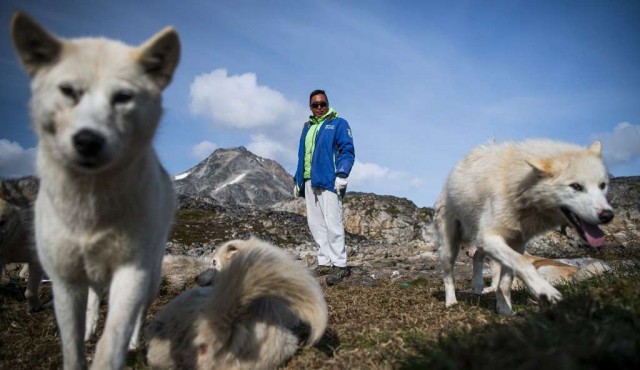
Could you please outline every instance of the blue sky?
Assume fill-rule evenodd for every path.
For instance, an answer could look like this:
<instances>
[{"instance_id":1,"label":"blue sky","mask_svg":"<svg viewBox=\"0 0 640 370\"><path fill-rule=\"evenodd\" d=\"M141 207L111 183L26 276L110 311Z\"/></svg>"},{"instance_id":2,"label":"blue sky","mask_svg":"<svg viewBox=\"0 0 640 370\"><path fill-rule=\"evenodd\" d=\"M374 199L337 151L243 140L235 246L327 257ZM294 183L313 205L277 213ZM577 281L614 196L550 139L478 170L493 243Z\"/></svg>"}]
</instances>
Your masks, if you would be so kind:
<instances>
[{"instance_id":1,"label":"blue sky","mask_svg":"<svg viewBox=\"0 0 640 370\"><path fill-rule=\"evenodd\" d=\"M357 161L350 178L350 190L406 197L420 206L432 206L450 169L471 147L492 140L502 141L544 137L586 145L597 139L602 140L609 171L616 176L640 175L640 3L636 1L253 1L28 1L2 0L0 10L0 64L3 76L0 82L0 176L11 177L31 173L36 141L28 119L28 78L19 65L11 44L7 26L14 10L24 10L54 34L67 38L82 36L107 36L136 46L168 24L177 27L182 43L182 58L173 81L164 94L165 113L154 145L169 173L176 175L195 165L215 148L244 146L255 153L278 161L292 173L300 130L308 115L308 93L317 88L326 89L331 105L350 122L354 137Z\"/></svg>"}]
</instances>

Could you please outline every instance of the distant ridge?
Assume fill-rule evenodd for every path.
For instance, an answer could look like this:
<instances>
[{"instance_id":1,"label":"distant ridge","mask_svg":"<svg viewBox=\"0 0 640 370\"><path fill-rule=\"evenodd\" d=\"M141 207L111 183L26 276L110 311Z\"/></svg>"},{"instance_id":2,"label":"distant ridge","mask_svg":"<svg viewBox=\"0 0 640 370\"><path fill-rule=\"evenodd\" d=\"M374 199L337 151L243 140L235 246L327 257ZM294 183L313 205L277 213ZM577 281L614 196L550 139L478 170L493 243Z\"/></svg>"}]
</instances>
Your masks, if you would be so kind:
<instances>
[{"instance_id":1,"label":"distant ridge","mask_svg":"<svg viewBox=\"0 0 640 370\"><path fill-rule=\"evenodd\" d=\"M190 169L174 177L174 185L177 193L181 195L190 195L207 196L227 205L234 205L266 207L285 199L292 197L293 182L292 177L282 166L275 161L258 156L241 146L233 148L221 148L216 150L208 157Z\"/></svg>"}]
</instances>

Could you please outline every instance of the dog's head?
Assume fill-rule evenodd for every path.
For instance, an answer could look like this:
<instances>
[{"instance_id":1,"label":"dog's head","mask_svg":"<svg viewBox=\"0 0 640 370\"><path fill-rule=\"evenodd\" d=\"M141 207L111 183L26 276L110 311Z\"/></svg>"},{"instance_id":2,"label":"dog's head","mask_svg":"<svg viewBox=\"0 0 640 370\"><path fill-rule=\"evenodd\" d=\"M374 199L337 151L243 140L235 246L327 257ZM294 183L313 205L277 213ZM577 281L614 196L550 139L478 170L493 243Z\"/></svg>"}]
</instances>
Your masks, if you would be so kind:
<instances>
[{"instance_id":1,"label":"dog's head","mask_svg":"<svg viewBox=\"0 0 640 370\"><path fill-rule=\"evenodd\" d=\"M260 242L256 239L252 238L247 241L243 240L235 240L229 241L218 247L212 255L212 263L211 267L200 274L196 277L197 284L201 286L207 286L212 285L215 281L217 273L226 268L236 253L241 250L248 248L253 243Z\"/></svg>"},{"instance_id":2,"label":"dog's head","mask_svg":"<svg viewBox=\"0 0 640 370\"><path fill-rule=\"evenodd\" d=\"M536 186L539 198L545 203L554 207L578 232L582 238L592 246L601 246L604 242L604 234L598 225L610 222L614 217L612 207L608 202L606 196L609 186L609 175L601 156L601 143L596 141L589 148L573 149L557 154L552 157L527 160L539 180Z\"/></svg>"},{"instance_id":3,"label":"dog's head","mask_svg":"<svg viewBox=\"0 0 640 370\"><path fill-rule=\"evenodd\" d=\"M149 147L162 113L161 92L169 83L179 60L180 45L177 33L172 27L164 29L138 47L131 47L117 41L100 38L61 39L49 33L24 13L16 13L12 18L11 31L14 46L24 68L31 78L32 97L31 111L39 141L39 150L48 151L47 156L69 167L90 173L130 161Z\"/></svg>"}]
</instances>

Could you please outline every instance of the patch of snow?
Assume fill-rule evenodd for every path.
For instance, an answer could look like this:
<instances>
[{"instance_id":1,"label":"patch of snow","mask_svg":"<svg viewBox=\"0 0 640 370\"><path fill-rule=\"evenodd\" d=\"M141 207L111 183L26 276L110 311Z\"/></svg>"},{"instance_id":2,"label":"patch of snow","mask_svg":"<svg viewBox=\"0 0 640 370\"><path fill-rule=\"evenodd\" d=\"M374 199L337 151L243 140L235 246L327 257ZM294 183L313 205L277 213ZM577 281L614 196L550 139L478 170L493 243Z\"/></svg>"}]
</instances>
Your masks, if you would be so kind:
<instances>
[{"instance_id":1,"label":"patch of snow","mask_svg":"<svg viewBox=\"0 0 640 370\"><path fill-rule=\"evenodd\" d=\"M230 185L236 183L240 181L245 177L247 173L243 173L241 174L231 181L224 184L223 184L214 190L214 192L217 192L228 185Z\"/></svg>"},{"instance_id":2,"label":"patch of snow","mask_svg":"<svg viewBox=\"0 0 640 370\"><path fill-rule=\"evenodd\" d=\"M190 172L186 172L175 176L174 179L175 180L181 180L189 176L190 174Z\"/></svg>"}]
</instances>

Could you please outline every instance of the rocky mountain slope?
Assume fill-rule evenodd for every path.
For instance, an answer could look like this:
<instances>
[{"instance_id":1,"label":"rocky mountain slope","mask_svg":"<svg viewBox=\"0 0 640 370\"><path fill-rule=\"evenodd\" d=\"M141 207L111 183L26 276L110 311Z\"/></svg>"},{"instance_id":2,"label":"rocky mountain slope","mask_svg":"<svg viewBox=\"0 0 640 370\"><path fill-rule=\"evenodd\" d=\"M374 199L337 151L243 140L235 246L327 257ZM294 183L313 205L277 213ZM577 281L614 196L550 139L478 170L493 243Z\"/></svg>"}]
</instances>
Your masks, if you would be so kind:
<instances>
[{"instance_id":1,"label":"rocky mountain slope","mask_svg":"<svg viewBox=\"0 0 640 370\"><path fill-rule=\"evenodd\" d=\"M282 166L275 161L257 156L243 147L233 148L216 149L209 157L183 173L175 177L174 184L177 193L181 195L188 195L207 196L227 205L262 206L267 206L291 196L293 185L292 176L286 172Z\"/></svg>"}]
</instances>

